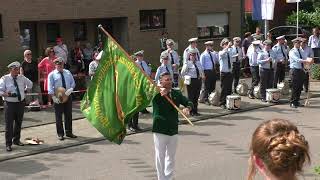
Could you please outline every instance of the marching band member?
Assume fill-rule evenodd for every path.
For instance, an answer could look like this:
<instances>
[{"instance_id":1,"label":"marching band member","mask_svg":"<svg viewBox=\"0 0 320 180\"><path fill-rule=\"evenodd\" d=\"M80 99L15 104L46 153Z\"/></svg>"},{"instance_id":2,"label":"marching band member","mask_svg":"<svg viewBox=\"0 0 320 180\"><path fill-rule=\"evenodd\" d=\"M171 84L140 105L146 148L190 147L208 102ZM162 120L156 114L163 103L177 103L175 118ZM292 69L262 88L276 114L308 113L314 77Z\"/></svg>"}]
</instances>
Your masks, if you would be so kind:
<instances>
[{"instance_id":1,"label":"marching band member","mask_svg":"<svg viewBox=\"0 0 320 180\"><path fill-rule=\"evenodd\" d=\"M222 109L226 109L226 98L227 96L232 94L232 79L233 81L232 72L232 67L233 61L232 57L235 55L232 52L231 48L232 42L231 42L226 38L225 38L221 41L220 45L223 49L220 51L219 52L220 75L221 87L220 106Z\"/></svg>"},{"instance_id":2,"label":"marching band member","mask_svg":"<svg viewBox=\"0 0 320 180\"><path fill-rule=\"evenodd\" d=\"M60 141L64 140L64 135L71 138L77 138L77 136L72 133L72 97L70 96L75 86L75 82L73 76L69 70L64 69L64 64L62 58L58 58L54 60L55 68L48 76L48 93L52 98L54 105L56 121L56 127L58 138ZM63 129L62 117L63 113L64 115L65 128Z\"/></svg>"},{"instance_id":3,"label":"marching band member","mask_svg":"<svg viewBox=\"0 0 320 180\"><path fill-rule=\"evenodd\" d=\"M173 73L173 86L174 88L178 87L179 77L179 69L180 61L178 53L174 50L174 41L172 39L168 39L166 42L167 48L166 52L168 53L169 61L168 65L171 66Z\"/></svg>"},{"instance_id":4,"label":"marching band member","mask_svg":"<svg viewBox=\"0 0 320 180\"><path fill-rule=\"evenodd\" d=\"M258 54L262 49L260 45L260 41L256 41L258 40L252 42L252 48L249 47L247 54L247 55L249 59L250 68L252 76L252 79L251 88L249 91L249 97L250 99L254 99L254 87L258 85L260 81L259 70L259 68L257 60Z\"/></svg>"},{"instance_id":5,"label":"marching band member","mask_svg":"<svg viewBox=\"0 0 320 180\"><path fill-rule=\"evenodd\" d=\"M289 51L290 71L292 78L292 93L290 101L290 107L295 108L296 108L300 105L300 101L299 103L301 92L303 87L303 83L305 75L304 70L304 63L312 63L312 59L307 59L307 58L300 48L301 38L296 38L292 40L294 47Z\"/></svg>"},{"instance_id":6,"label":"marching band member","mask_svg":"<svg viewBox=\"0 0 320 180\"><path fill-rule=\"evenodd\" d=\"M173 74L172 67L170 66L168 53L165 51L163 51L160 56L161 64L161 66L159 66L156 72L155 79L155 81L158 85L160 82L160 75L165 72L167 72L172 76L171 78L173 79Z\"/></svg>"},{"instance_id":7,"label":"marching band member","mask_svg":"<svg viewBox=\"0 0 320 180\"><path fill-rule=\"evenodd\" d=\"M202 67L199 60L198 62L196 57L198 52L196 49L190 49L188 50L189 56L188 54L189 59L186 64L184 64L181 71L181 75L185 77L185 78L189 77L191 78L190 82L187 86L188 97L192 102L194 106L194 107L191 112L191 115L197 116L201 115L198 112L198 100L200 93L202 81L203 80L205 79L204 73Z\"/></svg>"},{"instance_id":8,"label":"marching band member","mask_svg":"<svg viewBox=\"0 0 320 180\"><path fill-rule=\"evenodd\" d=\"M205 78L204 85L204 91L202 96L200 102L204 102L202 103L208 102L208 98L209 94L215 90L217 77L215 67L218 66L219 61L218 58L218 53L217 53L213 50L213 46L214 42L212 41L208 41L204 43L206 47L205 51L201 54L200 58L200 62L202 67L204 71Z\"/></svg>"},{"instance_id":9,"label":"marching band member","mask_svg":"<svg viewBox=\"0 0 320 180\"><path fill-rule=\"evenodd\" d=\"M242 51L240 46L241 38L239 37L234 37L233 40L233 45L231 49L233 54L235 54L235 57L233 57L233 67L232 71L233 77L233 85L234 91L236 94L236 89L238 85L240 76L241 65L243 58Z\"/></svg>"},{"instance_id":10,"label":"marching band member","mask_svg":"<svg viewBox=\"0 0 320 180\"><path fill-rule=\"evenodd\" d=\"M270 40L266 40L262 43L264 44L264 47L263 51L259 52L257 59L258 65L259 63L260 77L260 87L261 101L263 102L267 102L266 99L266 89L272 88L273 86L274 74L274 70L276 66L277 62L276 54L274 52L271 48L272 44L272 41Z\"/></svg>"},{"instance_id":11,"label":"marching band member","mask_svg":"<svg viewBox=\"0 0 320 180\"><path fill-rule=\"evenodd\" d=\"M196 54L196 61L199 61L200 59L200 54L198 49L197 48L197 44L198 38L192 38L187 41L191 44L184 50L183 57L183 64L186 64L189 59L188 54L189 56L189 50L191 49L195 49L197 51Z\"/></svg>"},{"instance_id":12,"label":"marching band member","mask_svg":"<svg viewBox=\"0 0 320 180\"><path fill-rule=\"evenodd\" d=\"M1 77L0 82L0 96L2 96L4 101L5 135L6 151L12 151L12 143L19 146L25 145L20 141L21 133L21 127L23 119L25 103L25 89L31 89L33 84L30 80L23 75L19 75L20 67L21 66L19 62L11 62L8 66L10 73Z\"/></svg>"},{"instance_id":13,"label":"marching band member","mask_svg":"<svg viewBox=\"0 0 320 180\"><path fill-rule=\"evenodd\" d=\"M277 88L277 84L283 81L285 77L285 73L288 59L288 52L285 46L285 36L283 35L276 38L277 42L278 41L276 45L274 45L272 49L275 53L278 61L276 68L275 76L274 81L273 87L276 88Z\"/></svg>"}]
</instances>

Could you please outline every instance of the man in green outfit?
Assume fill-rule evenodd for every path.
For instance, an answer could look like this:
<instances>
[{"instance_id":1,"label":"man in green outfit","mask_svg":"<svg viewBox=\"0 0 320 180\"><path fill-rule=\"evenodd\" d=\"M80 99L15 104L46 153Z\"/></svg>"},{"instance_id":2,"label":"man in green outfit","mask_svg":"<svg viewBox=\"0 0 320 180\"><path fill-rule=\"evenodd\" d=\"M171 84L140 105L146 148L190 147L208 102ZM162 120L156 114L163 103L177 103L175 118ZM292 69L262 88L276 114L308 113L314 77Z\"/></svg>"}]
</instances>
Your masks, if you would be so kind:
<instances>
[{"instance_id":1,"label":"man in green outfit","mask_svg":"<svg viewBox=\"0 0 320 180\"><path fill-rule=\"evenodd\" d=\"M192 102L182 95L181 91L172 89L172 82L171 75L167 72L160 75L160 80L161 90L159 94L154 97L153 102L153 126L152 130L154 139L155 151L155 157L156 165L158 180L169 180L173 179L173 174L175 162L175 156L177 145L178 135L178 112L167 100L164 96L166 95L171 98L178 108L181 103L186 107L182 110L185 115L189 115L190 111L193 106Z\"/></svg>"}]
</instances>

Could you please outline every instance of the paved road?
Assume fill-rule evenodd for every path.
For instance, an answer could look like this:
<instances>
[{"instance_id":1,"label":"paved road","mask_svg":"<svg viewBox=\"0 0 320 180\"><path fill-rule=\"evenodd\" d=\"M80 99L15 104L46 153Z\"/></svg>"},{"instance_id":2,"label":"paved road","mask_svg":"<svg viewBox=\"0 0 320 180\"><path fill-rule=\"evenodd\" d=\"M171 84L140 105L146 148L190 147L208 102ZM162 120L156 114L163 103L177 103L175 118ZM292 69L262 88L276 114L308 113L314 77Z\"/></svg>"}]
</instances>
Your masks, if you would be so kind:
<instances>
[{"instance_id":1,"label":"paved road","mask_svg":"<svg viewBox=\"0 0 320 180\"><path fill-rule=\"evenodd\" d=\"M312 164L306 168L304 178L308 180L320 179L320 176L313 175L313 169L316 164L320 165L320 147L319 143L320 133L320 123L319 119L320 113L320 98L312 99L312 107L308 108L290 109L287 104L257 109L252 111L234 114L196 122L194 128L187 125L181 125L177 152L176 177L177 180L233 180L245 179L247 169L248 149L250 137L256 126L264 120L277 117L288 119L297 124L300 130L309 142L311 147ZM117 145L104 141L74 147L6 161L0 163L0 180L27 179L33 180L54 179L70 179L85 180L89 179L108 180L148 180L156 178L153 143L152 135L149 131L144 133L128 136L122 145Z\"/></svg>"}]
</instances>

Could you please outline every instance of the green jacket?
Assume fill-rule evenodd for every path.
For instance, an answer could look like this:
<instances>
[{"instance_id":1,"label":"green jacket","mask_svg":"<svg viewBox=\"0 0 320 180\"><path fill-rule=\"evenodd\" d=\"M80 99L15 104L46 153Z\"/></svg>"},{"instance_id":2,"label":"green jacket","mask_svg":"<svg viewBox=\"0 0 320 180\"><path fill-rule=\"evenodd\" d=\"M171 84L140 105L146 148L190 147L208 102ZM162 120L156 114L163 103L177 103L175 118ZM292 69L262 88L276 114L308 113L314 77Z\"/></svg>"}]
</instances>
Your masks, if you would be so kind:
<instances>
[{"instance_id":1,"label":"green jacket","mask_svg":"<svg viewBox=\"0 0 320 180\"><path fill-rule=\"evenodd\" d=\"M178 112L159 92L154 98L152 102L153 106L153 125L152 132L159 133L172 136L173 135L178 134ZM193 105L191 101L189 101L184 95L183 97L182 93L178 90L171 89L171 98L178 108L180 104L181 104L185 106L186 107L191 107L192 109Z\"/></svg>"}]
</instances>

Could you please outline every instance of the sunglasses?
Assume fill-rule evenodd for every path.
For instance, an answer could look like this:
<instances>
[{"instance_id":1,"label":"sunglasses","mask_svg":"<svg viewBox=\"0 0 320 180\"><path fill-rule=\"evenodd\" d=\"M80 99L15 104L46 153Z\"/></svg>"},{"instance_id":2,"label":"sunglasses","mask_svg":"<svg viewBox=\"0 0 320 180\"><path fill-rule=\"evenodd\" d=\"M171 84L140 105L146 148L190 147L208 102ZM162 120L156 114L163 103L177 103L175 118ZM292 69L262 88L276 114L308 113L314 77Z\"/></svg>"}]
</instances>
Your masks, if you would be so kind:
<instances>
[{"instance_id":1,"label":"sunglasses","mask_svg":"<svg viewBox=\"0 0 320 180\"><path fill-rule=\"evenodd\" d=\"M63 64L61 63L63 62L54 62L54 64L59 65Z\"/></svg>"},{"instance_id":2,"label":"sunglasses","mask_svg":"<svg viewBox=\"0 0 320 180\"><path fill-rule=\"evenodd\" d=\"M29 54L25 54L28 55L32 55L30 52Z\"/></svg>"}]
</instances>

